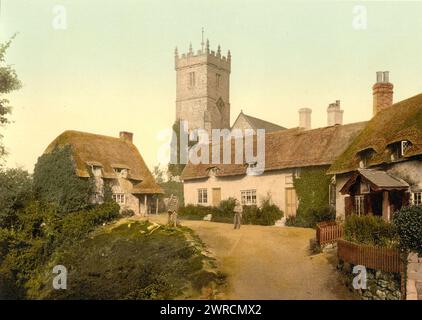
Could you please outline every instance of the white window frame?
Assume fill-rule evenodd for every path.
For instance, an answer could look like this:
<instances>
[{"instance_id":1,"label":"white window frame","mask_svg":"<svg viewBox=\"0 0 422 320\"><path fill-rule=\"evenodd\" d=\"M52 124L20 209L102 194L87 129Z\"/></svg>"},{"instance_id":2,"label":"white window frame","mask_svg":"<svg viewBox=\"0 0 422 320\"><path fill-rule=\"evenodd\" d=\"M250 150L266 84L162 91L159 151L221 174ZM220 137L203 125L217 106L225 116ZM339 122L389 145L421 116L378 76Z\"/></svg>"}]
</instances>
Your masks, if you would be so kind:
<instances>
[{"instance_id":1,"label":"white window frame","mask_svg":"<svg viewBox=\"0 0 422 320\"><path fill-rule=\"evenodd\" d=\"M354 200L354 210L356 214L360 216L360 215L364 215L365 208L364 207L364 195L355 195Z\"/></svg>"},{"instance_id":2,"label":"white window frame","mask_svg":"<svg viewBox=\"0 0 422 320\"><path fill-rule=\"evenodd\" d=\"M288 185L293 185L294 178L294 174L288 174L286 175L285 176L285 184Z\"/></svg>"},{"instance_id":3,"label":"white window frame","mask_svg":"<svg viewBox=\"0 0 422 320\"><path fill-rule=\"evenodd\" d=\"M417 206L422 206L422 191L417 191L419 192L412 192L412 205Z\"/></svg>"},{"instance_id":4,"label":"white window frame","mask_svg":"<svg viewBox=\"0 0 422 320\"><path fill-rule=\"evenodd\" d=\"M207 204L208 202L208 189L204 188L200 188L199 190L198 188L198 204Z\"/></svg>"},{"instance_id":5,"label":"white window frame","mask_svg":"<svg viewBox=\"0 0 422 320\"><path fill-rule=\"evenodd\" d=\"M255 205L257 204L256 193L256 189L251 189L247 190L241 190L241 204L244 205Z\"/></svg>"},{"instance_id":6,"label":"white window frame","mask_svg":"<svg viewBox=\"0 0 422 320\"><path fill-rule=\"evenodd\" d=\"M402 142L401 140L401 148L400 153L401 151L401 156L402 158L405 154L407 150L407 149L411 147L411 142L407 140L403 140Z\"/></svg>"},{"instance_id":7,"label":"white window frame","mask_svg":"<svg viewBox=\"0 0 422 320\"><path fill-rule=\"evenodd\" d=\"M112 196L112 198L116 203L121 204L125 204L126 202L126 197L124 193L114 193Z\"/></svg>"},{"instance_id":8,"label":"white window frame","mask_svg":"<svg viewBox=\"0 0 422 320\"><path fill-rule=\"evenodd\" d=\"M96 166L94 165L90 168L92 168L92 172L95 177L101 177L102 175L102 167L100 166Z\"/></svg>"}]
</instances>

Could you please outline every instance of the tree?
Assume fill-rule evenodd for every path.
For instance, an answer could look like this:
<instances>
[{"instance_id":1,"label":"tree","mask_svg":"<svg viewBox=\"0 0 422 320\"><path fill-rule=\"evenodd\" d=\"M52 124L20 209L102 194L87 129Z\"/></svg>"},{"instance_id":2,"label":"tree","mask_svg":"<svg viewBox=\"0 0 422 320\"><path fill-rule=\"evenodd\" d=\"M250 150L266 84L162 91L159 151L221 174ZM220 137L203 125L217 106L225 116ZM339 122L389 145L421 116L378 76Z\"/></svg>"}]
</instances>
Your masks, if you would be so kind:
<instances>
[{"instance_id":1,"label":"tree","mask_svg":"<svg viewBox=\"0 0 422 320\"><path fill-rule=\"evenodd\" d=\"M16 219L16 215L17 211L24 207L27 202L32 198L32 179L27 171L20 169L8 169L6 170L0 170L0 227L4 227L8 228L12 226Z\"/></svg>"},{"instance_id":2,"label":"tree","mask_svg":"<svg viewBox=\"0 0 422 320\"><path fill-rule=\"evenodd\" d=\"M11 107L8 100L2 97L3 95L15 90L19 89L21 87L21 83L17 76L16 72L11 65L7 65L5 61L5 56L6 52L10 45L14 37L8 41L0 45L0 126L3 126L10 122L7 116L11 113ZM5 154L5 149L1 141L3 137L0 133L0 160Z\"/></svg>"},{"instance_id":3,"label":"tree","mask_svg":"<svg viewBox=\"0 0 422 320\"><path fill-rule=\"evenodd\" d=\"M94 187L92 179L80 178L75 174L75 164L72 155L71 145L67 145L63 147L57 147L50 153L42 155L38 160L34 169L34 191L36 199L49 203L53 203L57 205L60 212L65 213L76 211L83 210L91 205L90 200L93 193Z\"/></svg>"},{"instance_id":4,"label":"tree","mask_svg":"<svg viewBox=\"0 0 422 320\"><path fill-rule=\"evenodd\" d=\"M172 129L176 135L172 137L177 139L176 141L172 140L171 146L176 146L176 150L171 149L171 154L176 156L177 163L169 163L168 166L168 171L170 178L172 177L176 177L181 175L184 168L185 168L186 164L181 163L180 156L180 125L180 121L176 120L173 125ZM189 149L198 142L194 141L188 141L188 147Z\"/></svg>"},{"instance_id":5,"label":"tree","mask_svg":"<svg viewBox=\"0 0 422 320\"><path fill-rule=\"evenodd\" d=\"M155 165L152 173L157 183L160 184L164 183L164 173L162 169L161 170L159 165Z\"/></svg>"}]
</instances>

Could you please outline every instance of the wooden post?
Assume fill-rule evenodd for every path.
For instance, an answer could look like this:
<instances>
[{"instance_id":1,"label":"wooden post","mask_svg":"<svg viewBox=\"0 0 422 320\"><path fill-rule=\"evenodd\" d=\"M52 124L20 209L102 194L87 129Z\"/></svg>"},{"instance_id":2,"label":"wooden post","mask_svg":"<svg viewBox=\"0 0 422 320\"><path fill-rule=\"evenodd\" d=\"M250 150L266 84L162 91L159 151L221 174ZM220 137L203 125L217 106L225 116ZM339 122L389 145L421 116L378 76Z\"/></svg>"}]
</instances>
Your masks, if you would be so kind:
<instances>
[{"instance_id":1,"label":"wooden post","mask_svg":"<svg viewBox=\"0 0 422 320\"><path fill-rule=\"evenodd\" d=\"M390 208L389 199L389 195L388 191L384 191L383 194L383 199L382 214L383 218L385 221L389 221L390 219Z\"/></svg>"},{"instance_id":2,"label":"wooden post","mask_svg":"<svg viewBox=\"0 0 422 320\"><path fill-rule=\"evenodd\" d=\"M147 201L147 194L145 194L144 197L144 204L145 216L149 215L148 214Z\"/></svg>"},{"instance_id":3,"label":"wooden post","mask_svg":"<svg viewBox=\"0 0 422 320\"><path fill-rule=\"evenodd\" d=\"M156 215L158 215L158 210L159 200L157 195L156 202Z\"/></svg>"}]
</instances>

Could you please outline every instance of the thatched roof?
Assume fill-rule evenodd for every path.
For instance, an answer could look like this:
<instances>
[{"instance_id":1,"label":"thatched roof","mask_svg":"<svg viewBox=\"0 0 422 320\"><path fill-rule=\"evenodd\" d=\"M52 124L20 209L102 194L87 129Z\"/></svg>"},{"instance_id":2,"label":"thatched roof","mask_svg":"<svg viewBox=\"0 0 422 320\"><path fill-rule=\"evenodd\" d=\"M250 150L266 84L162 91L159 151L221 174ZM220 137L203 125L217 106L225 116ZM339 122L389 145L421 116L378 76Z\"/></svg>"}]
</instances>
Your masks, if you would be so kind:
<instances>
[{"instance_id":1,"label":"thatched roof","mask_svg":"<svg viewBox=\"0 0 422 320\"><path fill-rule=\"evenodd\" d=\"M341 156L333 163L328 172L332 174L349 172L358 169L360 160L359 153L369 150L373 153L368 161L368 166L373 166L391 162L391 155L389 151L389 146L394 143L407 140L411 142L411 146L404 155L404 159L408 159L415 156L422 155L422 94L410 98L402 101L395 104L390 107L379 112L370 120L364 129L353 141Z\"/></svg>"},{"instance_id":2,"label":"thatched roof","mask_svg":"<svg viewBox=\"0 0 422 320\"><path fill-rule=\"evenodd\" d=\"M239 118L242 117L248 122L252 129L256 130L259 129L265 129L267 133L268 132L272 132L276 131L285 130L286 128L276 124L254 117L245 114L241 111L236 120L233 126L234 126Z\"/></svg>"},{"instance_id":3,"label":"thatched roof","mask_svg":"<svg viewBox=\"0 0 422 320\"><path fill-rule=\"evenodd\" d=\"M73 156L76 166L76 174L80 177L91 177L90 166L98 166L102 168L102 177L108 179L116 179L117 175L114 169L129 169L128 174L128 178L134 182L132 193L162 193L161 189L156 183L154 178L145 163L137 148L133 143L119 138L76 131L65 131L56 138L47 148L44 153L49 153L57 146L71 145Z\"/></svg>"},{"instance_id":4,"label":"thatched roof","mask_svg":"<svg viewBox=\"0 0 422 320\"><path fill-rule=\"evenodd\" d=\"M347 146L365 126L366 122L362 122L345 125L338 125L310 130L306 130L295 128L265 134L265 171L314 166L331 165L336 158L344 151ZM215 175L219 177L246 174L247 166L244 164L234 164L234 141L232 141L232 164L200 164L196 165L191 163L187 164L182 174L182 179L186 180L204 178L208 177L210 168L216 168Z\"/></svg>"}]
</instances>

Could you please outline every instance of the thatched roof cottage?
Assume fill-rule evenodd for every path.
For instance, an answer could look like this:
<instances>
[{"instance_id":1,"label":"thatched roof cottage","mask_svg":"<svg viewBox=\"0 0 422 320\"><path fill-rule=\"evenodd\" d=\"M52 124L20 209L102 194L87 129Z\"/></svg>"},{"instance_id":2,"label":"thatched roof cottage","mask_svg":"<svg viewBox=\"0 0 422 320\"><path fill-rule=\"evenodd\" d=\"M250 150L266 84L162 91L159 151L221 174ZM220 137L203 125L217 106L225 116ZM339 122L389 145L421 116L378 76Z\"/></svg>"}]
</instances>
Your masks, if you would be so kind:
<instances>
[{"instance_id":1,"label":"thatched roof cottage","mask_svg":"<svg viewBox=\"0 0 422 320\"><path fill-rule=\"evenodd\" d=\"M120 205L122 209L131 209L137 214L145 214L151 211L153 206L156 207L156 198L154 201L153 196L163 193L162 189L156 182L135 145L133 143L133 134L128 132L120 132L120 137L113 137L77 131L65 131L52 141L44 153L48 153L58 146L70 145L75 165L75 174L82 179L94 177L96 185L96 193L93 200L101 203L104 192L104 182L108 182L111 187L112 195L113 199Z\"/></svg>"}]
</instances>

